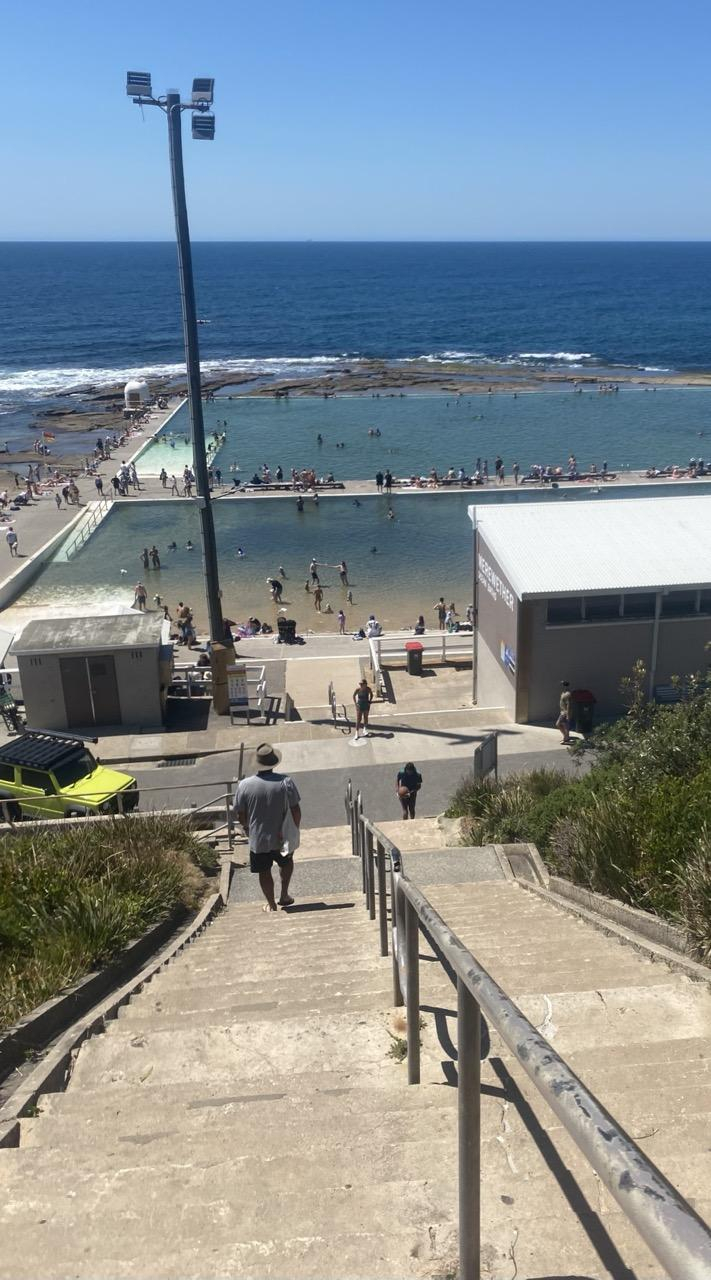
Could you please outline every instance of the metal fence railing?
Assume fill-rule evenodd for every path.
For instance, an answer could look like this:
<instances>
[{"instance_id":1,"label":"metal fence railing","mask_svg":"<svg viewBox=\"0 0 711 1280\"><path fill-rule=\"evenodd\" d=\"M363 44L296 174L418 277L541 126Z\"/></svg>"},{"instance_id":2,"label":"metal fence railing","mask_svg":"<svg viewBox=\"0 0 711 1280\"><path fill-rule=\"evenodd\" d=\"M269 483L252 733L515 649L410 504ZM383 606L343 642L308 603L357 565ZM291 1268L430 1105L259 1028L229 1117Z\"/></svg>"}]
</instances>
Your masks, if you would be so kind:
<instances>
[{"instance_id":1,"label":"metal fence railing","mask_svg":"<svg viewBox=\"0 0 711 1280\"><path fill-rule=\"evenodd\" d=\"M423 659L443 664L449 661L472 661L473 639L471 630L459 632L433 631L415 637L413 631L389 633L368 638L373 676L379 695L387 699L387 683L384 673L386 667L402 665L406 660L405 643L415 638L423 645Z\"/></svg>"},{"instance_id":2,"label":"metal fence railing","mask_svg":"<svg viewBox=\"0 0 711 1280\"><path fill-rule=\"evenodd\" d=\"M328 701L333 722L334 727L338 728L344 733L350 733L351 729L351 725L346 704L342 702L341 706L342 716L340 720L337 699L333 682L329 682L328 689Z\"/></svg>"},{"instance_id":3,"label":"metal fence railing","mask_svg":"<svg viewBox=\"0 0 711 1280\"><path fill-rule=\"evenodd\" d=\"M14 792L11 797L0 797L0 834L20 833L31 825L51 829L59 818L65 824L75 822L80 824L113 821L126 815L137 821L160 813L183 815L197 827L197 839L208 840L223 832L230 850L242 839L234 813L236 786L243 776L244 746L240 743L236 775L233 779L151 786L141 786L139 790L139 808L129 808L136 793L129 790L124 794L131 799L126 801L123 792L117 792L111 800L111 807L96 811L96 795L73 793L70 800L53 793L41 794L36 791ZM205 794L205 789L210 789L209 799L199 802L199 793ZM159 803L161 795L166 803Z\"/></svg>"},{"instance_id":4,"label":"metal fence railing","mask_svg":"<svg viewBox=\"0 0 711 1280\"><path fill-rule=\"evenodd\" d=\"M392 945L394 1004L406 1004L408 1083L420 1083L419 930L425 934L457 989L458 1073L459 1280L480 1280L480 1065L482 1012L492 1025L672 1280L708 1280L711 1275L711 1230L615 1120L454 933L404 871L401 852L364 816L361 797L347 782L346 809L351 829L353 855L361 858L363 891L371 920L378 915L381 954L387 956L389 935Z\"/></svg>"}]
</instances>

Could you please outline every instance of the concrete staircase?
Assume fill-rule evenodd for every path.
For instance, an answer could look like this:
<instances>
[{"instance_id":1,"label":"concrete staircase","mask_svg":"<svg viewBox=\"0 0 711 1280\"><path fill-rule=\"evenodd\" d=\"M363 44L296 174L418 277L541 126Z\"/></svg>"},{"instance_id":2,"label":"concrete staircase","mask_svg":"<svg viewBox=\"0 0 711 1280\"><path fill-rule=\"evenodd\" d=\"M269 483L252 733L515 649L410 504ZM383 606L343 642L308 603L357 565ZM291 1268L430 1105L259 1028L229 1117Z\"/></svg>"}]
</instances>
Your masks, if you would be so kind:
<instances>
[{"instance_id":1,"label":"concrete staircase","mask_svg":"<svg viewBox=\"0 0 711 1280\"><path fill-rule=\"evenodd\" d=\"M269 1277L274 1280L457 1276L456 1106L456 1001L453 989L423 938L421 971L423 1085L409 1088L397 1052L404 1029L402 1011L391 1009L391 961L377 955L377 928L366 917L359 892L328 894L329 862L323 861L324 891L289 912L265 916L258 903L235 904L122 1011L117 1021L81 1049L66 1093L43 1096L38 1117L23 1120L20 1148L0 1151L0 1277L12 1280L225 1277ZM425 889L437 909L704 1217L711 1213L709 1114L711 1107L711 999L708 990L508 881L433 884ZM482 1072L482 1275L500 1280L661 1277L661 1271L494 1034ZM432 852L428 866L446 876L449 854Z\"/></svg>"}]
</instances>

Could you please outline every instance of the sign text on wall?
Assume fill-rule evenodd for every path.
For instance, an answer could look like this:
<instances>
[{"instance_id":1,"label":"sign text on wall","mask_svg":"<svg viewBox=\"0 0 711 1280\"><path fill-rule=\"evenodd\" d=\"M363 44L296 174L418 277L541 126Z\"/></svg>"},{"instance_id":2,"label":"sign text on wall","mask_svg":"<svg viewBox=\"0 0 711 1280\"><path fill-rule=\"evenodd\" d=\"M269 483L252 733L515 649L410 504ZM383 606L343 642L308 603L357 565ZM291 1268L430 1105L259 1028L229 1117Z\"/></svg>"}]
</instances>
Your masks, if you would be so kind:
<instances>
[{"instance_id":1,"label":"sign text on wall","mask_svg":"<svg viewBox=\"0 0 711 1280\"><path fill-rule=\"evenodd\" d=\"M514 610L514 595L509 587L487 561L480 552L478 558L479 578L494 601L498 596L513 613Z\"/></svg>"}]
</instances>

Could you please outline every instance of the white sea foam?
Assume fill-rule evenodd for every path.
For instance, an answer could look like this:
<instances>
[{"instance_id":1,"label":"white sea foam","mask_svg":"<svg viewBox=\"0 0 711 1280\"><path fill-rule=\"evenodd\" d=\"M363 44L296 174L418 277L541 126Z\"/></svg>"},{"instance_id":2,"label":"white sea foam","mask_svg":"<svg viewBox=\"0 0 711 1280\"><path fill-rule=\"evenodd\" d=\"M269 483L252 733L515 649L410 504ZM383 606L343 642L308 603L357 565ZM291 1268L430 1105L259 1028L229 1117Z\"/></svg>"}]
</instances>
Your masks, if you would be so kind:
<instances>
[{"instance_id":1,"label":"white sea foam","mask_svg":"<svg viewBox=\"0 0 711 1280\"><path fill-rule=\"evenodd\" d=\"M446 350L441 352L430 353L409 357L404 357L394 360L394 364L427 363L439 364L451 362L464 363L472 361L490 361L488 357L482 352Z\"/></svg>"},{"instance_id":2,"label":"white sea foam","mask_svg":"<svg viewBox=\"0 0 711 1280\"><path fill-rule=\"evenodd\" d=\"M181 363L164 363L143 366L50 368L18 370L0 369L0 393L21 394L28 399L33 399L114 385L134 378L153 379L168 379L185 376L185 365ZM299 373L308 374L325 366L340 366L347 357L341 354L337 356L320 355L311 357L284 357L202 360L201 365L203 374L209 373L260 374L275 376Z\"/></svg>"},{"instance_id":3,"label":"white sea foam","mask_svg":"<svg viewBox=\"0 0 711 1280\"><path fill-rule=\"evenodd\" d=\"M523 352L511 357L512 360L520 359L523 360L554 360L564 362L578 362L585 359L595 359L594 354L587 352L572 353L567 351L547 352Z\"/></svg>"}]
</instances>

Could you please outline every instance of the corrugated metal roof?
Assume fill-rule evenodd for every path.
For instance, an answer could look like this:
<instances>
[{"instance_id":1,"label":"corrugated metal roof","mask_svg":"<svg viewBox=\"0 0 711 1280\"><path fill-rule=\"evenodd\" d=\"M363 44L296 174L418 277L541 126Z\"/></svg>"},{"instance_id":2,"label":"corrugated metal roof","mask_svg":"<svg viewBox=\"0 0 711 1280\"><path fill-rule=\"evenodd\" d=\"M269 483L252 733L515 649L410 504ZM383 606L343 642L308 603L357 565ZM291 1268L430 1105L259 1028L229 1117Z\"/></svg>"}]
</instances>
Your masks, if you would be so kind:
<instances>
[{"instance_id":1,"label":"corrugated metal roof","mask_svg":"<svg viewBox=\"0 0 711 1280\"><path fill-rule=\"evenodd\" d=\"M470 515L519 598L588 592L648 590L689 586L711 588L711 496L669 497L590 501L554 504L527 503L515 506L471 506Z\"/></svg>"}]
</instances>

